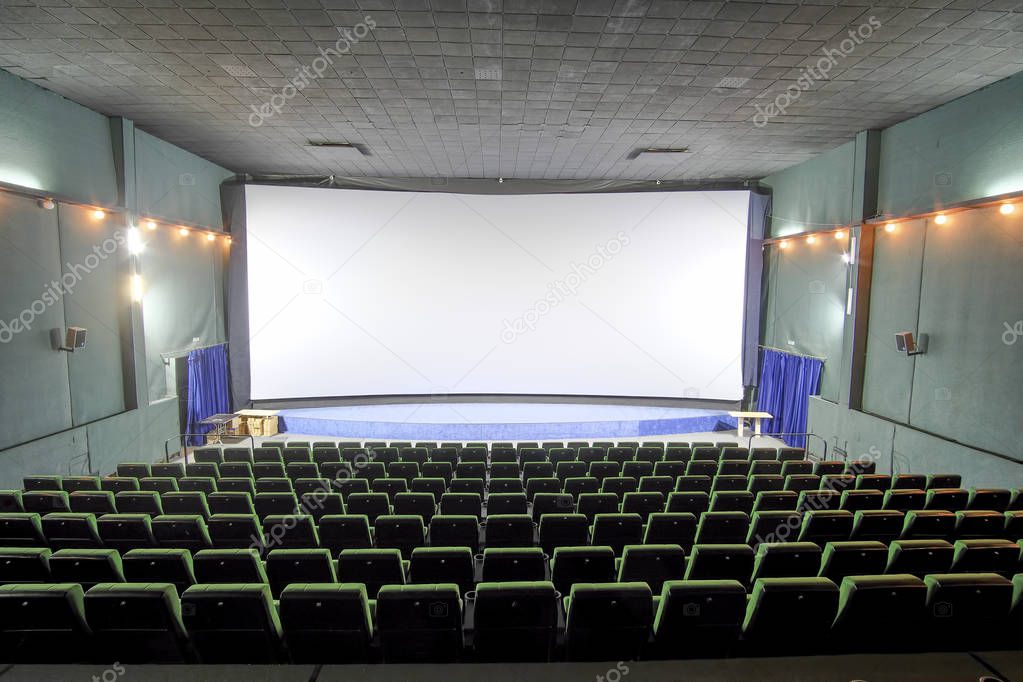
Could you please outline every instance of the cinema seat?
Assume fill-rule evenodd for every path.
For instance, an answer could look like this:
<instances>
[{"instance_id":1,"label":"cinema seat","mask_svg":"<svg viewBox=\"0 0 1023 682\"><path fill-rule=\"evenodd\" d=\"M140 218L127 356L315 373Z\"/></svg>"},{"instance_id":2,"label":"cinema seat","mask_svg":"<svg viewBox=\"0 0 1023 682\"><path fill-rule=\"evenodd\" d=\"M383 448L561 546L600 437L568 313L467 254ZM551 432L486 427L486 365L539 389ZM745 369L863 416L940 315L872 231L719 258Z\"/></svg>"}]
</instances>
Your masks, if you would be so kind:
<instances>
[{"instance_id":1,"label":"cinema seat","mask_svg":"<svg viewBox=\"0 0 1023 682\"><path fill-rule=\"evenodd\" d=\"M950 512L942 510L912 510L905 513L902 532L899 538L904 539L953 539L956 532L956 516Z\"/></svg>"},{"instance_id":2,"label":"cinema seat","mask_svg":"<svg viewBox=\"0 0 1023 682\"><path fill-rule=\"evenodd\" d=\"M343 583L363 583L366 587L369 598L374 599L381 586L391 584L405 584L406 570L399 551L395 549L346 549L340 553L338 561L338 576Z\"/></svg>"},{"instance_id":3,"label":"cinema seat","mask_svg":"<svg viewBox=\"0 0 1023 682\"><path fill-rule=\"evenodd\" d=\"M255 490L257 494L268 494L272 493L289 494L294 494L294 486L292 480L284 476L276 477L260 477L255 482Z\"/></svg>"},{"instance_id":4,"label":"cinema seat","mask_svg":"<svg viewBox=\"0 0 1023 682\"><path fill-rule=\"evenodd\" d=\"M101 549L103 545L99 535L95 516L91 514L63 513L52 513L43 516L41 521L43 533L46 538L48 546L54 550L67 549Z\"/></svg>"},{"instance_id":5,"label":"cinema seat","mask_svg":"<svg viewBox=\"0 0 1023 682\"><path fill-rule=\"evenodd\" d=\"M449 492L441 496L439 508L440 514L461 516L470 515L476 517L477 521L482 515L482 495L477 493L459 493Z\"/></svg>"},{"instance_id":6,"label":"cinema seat","mask_svg":"<svg viewBox=\"0 0 1023 682\"><path fill-rule=\"evenodd\" d=\"M1004 512L1000 512L985 510L966 510L957 512L954 514L955 522L954 537L958 539L986 539L1001 538L1004 531Z\"/></svg>"},{"instance_id":7,"label":"cinema seat","mask_svg":"<svg viewBox=\"0 0 1023 682\"><path fill-rule=\"evenodd\" d=\"M430 493L424 493L411 492L407 493L398 493L395 497L393 507L394 515L412 515L421 517L424 523L428 524L436 509L436 504L434 495ZM343 512L331 512L333 513L344 513Z\"/></svg>"},{"instance_id":8,"label":"cinema seat","mask_svg":"<svg viewBox=\"0 0 1023 682\"><path fill-rule=\"evenodd\" d=\"M436 547L468 547L475 555L479 550L480 543L479 536L480 532L478 516L470 515L456 515L438 514L431 519L428 537L430 545Z\"/></svg>"},{"instance_id":9,"label":"cinema seat","mask_svg":"<svg viewBox=\"0 0 1023 682\"><path fill-rule=\"evenodd\" d=\"M798 492L782 490L780 483L778 488L773 490L763 490L756 493L756 498L753 509L754 512L763 511L795 511L798 507Z\"/></svg>"},{"instance_id":10,"label":"cinema seat","mask_svg":"<svg viewBox=\"0 0 1023 682\"><path fill-rule=\"evenodd\" d=\"M957 474L931 474L926 477L926 490L939 489L958 489L961 487L962 479L961 475Z\"/></svg>"},{"instance_id":11,"label":"cinema seat","mask_svg":"<svg viewBox=\"0 0 1023 682\"><path fill-rule=\"evenodd\" d=\"M820 510L805 512L800 532L797 537L802 542L811 542L822 546L829 542L848 540L853 528L854 518L853 513L846 510Z\"/></svg>"},{"instance_id":12,"label":"cinema seat","mask_svg":"<svg viewBox=\"0 0 1023 682\"><path fill-rule=\"evenodd\" d=\"M748 478L747 490L757 497L762 492L768 492L783 491L784 485L784 478L778 474L753 474ZM798 494L792 493L797 498Z\"/></svg>"},{"instance_id":13,"label":"cinema seat","mask_svg":"<svg viewBox=\"0 0 1023 682\"><path fill-rule=\"evenodd\" d=\"M668 581L663 585L653 625L653 638L656 656L662 658L683 658L727 655L736 648L747 603L747 593L742 584L734 580L709 580L687 579L683 581Z\"/></svg>"},{"instance_id":14,"label":"cinema seat","mask_svg":"<svg viewBox=\"0 0 1023 682\"><path fill-rule=\"evenodd\" d=\"M923 490L917 489L892 489L884 492L882 509L906 512L912 510L922 510L926 503L926 494Z\"/></svg>"},{"instance_id":15,"label":"cinema seat","mask_svg":"<svg viewBox=\"0 0 1023 682\"><path fill-rule=\"evenodd\" d=\"M620 583L639 582L646 583L654 593L660 594L662 586L666 581L683 579L686 567L686 556L683 548L676 544L648 545L629 545L624 548L616 580Z\"/></svg>"},{"instance_id":16,"label":"cinema seat","mask_svg":"<svg viewBox=\"0 0 1023 682\"><path fill-rule=\"evenodd\" d=\"M253 514L213 514L206 525L213 547L219 549L237 549L252 548L262 551L264 544L264 539L261 529L259 518Z\"/></svg>"},{"instance_id":17,"label":"cinema seat","mask_svg":"<svg viewBox=\"0 0 1023 682\"><path fill-rule=\"evenodd\" d=\"M884 543L873 541L844 541L842 542L828 542L824 548L818 573L819 577L827 578L840 585L845 577L861 575L879 575L884 573L888 557L888 548Z\"/></svg>"},{"instance_id":18,"label":"cinema seat","mask_svg":"<svg viewBox=\"0 0 1023 682\"><path fill-rule=\"evenodd\" d=\"M698 518L706 511L710 508L710 494L700 491L680 492L671 493L668 497L668 501L665 503L664 510L679 513L685 513L696 514Z\"/></svg>"},{"instance_id":19,"label":"cinema seat","mask_svg":"<svg viewBox=\"0 0 1023 682\"><path fill-rule=\"evenodd\" d=\"M951 567L953 556L953 546L945 540L899 540L891 542L889 546L889 555L885 573L890 574L908 573L921 578L932 573L947 573Z\"/></svg>"},{"instance_id":20,"label":"cinema seat","mask_svg":"<svg viewBox=\"0 0 1023 682\"><path fill-rule=\"evenodd\" d=\"M37 513L42 515L54 512L70 512L69 496L67 492L63 491L56 491L43 490L39 491L25 491L22 496L22 501L25 511L29 513Z\"/></svg>"},{"instance_id":21,"label":"cinema seat","mask_svg":"<svg viewBox=\"0 0 1023 682\"><path fill-rule=\"evenodd\" d=\"M916 474L896 474L892 480L892 489L925 490L927 486L927 476Z\"/></svg>"},{"instance_id":22,"label":"cinema seat","mask_svg":"<svg viewBox=\"0 0 1023 682\"><path fill-rule=\"evenodd\" d=\"M197 477L187 476L179 480L179 491L186 492L199 492L208 495L218 491L217 479L209 477Z\"/></svg>"},{"instance_id":23,"label":"cinema seat","mask_svg":"<svg viewBox=\"0 0 1023 682\"><path fill-rule=\"evenodd\" d=\"M210 518L211 513L204 494L199 492L183 492L179 491L162 494L161 499L165 515L196 515L206 519Z\"/></svg>"},{"instance_id":24,"label":"cinema seat","mask_svg":"<svg viewBox=\"0 0 1023 682\"><path fill-rule=\"evenodd\" d=\"M114 493L109 491L77 491L69 494L69 506L72 512L93 514L99 516L104 514L117 512L115 501Z\"/></svg>"},{"instance_id":25,"label":"cinema seat","mask_svg":"<svg viewBox=\"0 0 1023 682\"><path fill-rule=\"evenodd\" d=\"M853 528L849 540L875 540L887 543L900 537L904 523L904 514L897 511L873 509L869 510L859 510L854 513Z\"/></svg>"},{"instance_id":26,"label":"cinema seat","mask_svg":"<svg viewBox=\"0 0 1023 682\"><path fill-rule=\"evenodd\" d=\"M967 539L955 541L953 548L953 558L949 573L995 573L1010 579L1020 570L1020 546L1011 541L998 539Z\"/></svg>"},{"instance_id":27,"label":"cinema seat","mask_svg":"<svg viewBox=\"0 0 1023 682\"><path fill-rule=\"evenodd\" d=\"M926 498L924 508L926 510L942 510L954 513L958 511L965 510L968 504L969 496L969 492L965 490L956 488L929 488L926 493Z\"/></svg>"},{"instance_id":28,"label":"cinema seat","mask_svg":"<svg viewBox=\"0 0 1023 682\"><path fill-rule=\"evenodd\" d=\"M159 462L151 464L152 478L168 478L179 479L185 476L185 470L184 463L180 462Z\"/></svg>"},{"instance_id":29,"label":"cinema seat","mask_svg":"<svg viewBox=\"0 0 1023 682\"><path fill-rule=\"evenodd\" d=\"M48 558L52 581L59 583L79 583L86 590L99 583L110 582L126 582L120 555L115 550L107 549L63 549L55 552Z\"/></svg>"},{"instance_id":30,"label":"cinema seat","mask_svg":"<svg viewBox=\"0 0 1023 682\"><path fill-rule=\"evenodd\" d=\"M740 511L720 512L708 512L702 514L698 525L696 539L696 544L731 544L745 542L750 526L749 516L745 513Z\"/></svg>"},{"instance_id":31,"label":"cinema seat","mask_svg":"<svg viewBox=\"0 0 1023 682\"><path fill-rule=\"evenodd\" d=\"M459 660L462 648L462 605L458 586L449 582L430 585L388 585L381 588L376 599L376 617L383 659L387 663L449 663Z\"/></svg>"},{"instance_id":32,"label":"cinema seat","mask_svg":"<svg viewBox=\"0 0 1023 682\"><path fill-rule=\"evenodd\" d=\"M749 652L764 655L784 655L804 651L820 651L828 640L830 629L838 607L839 589L831 580L817 577L761 578L754 583L743 624L744 649Z\"/></svg>"},{"instance_id":33,"label":"cinema seat","mask_svg":"<svg viewBox=\"0 0 1023 682\"><path fill-rule=\"evenodd\" d=\"M179 593L196 583L192 555L185 549L160 549L131 549L122 556L123 569L126 583L164 583L173 584Z\"/></svg>"},{"instance_id":34,"label":"cinema seat","mask_svg":"<svg viewBox=\"0 0 1023 682\"><path fill-rule=\"evenodd\" d=\"M473 611L474 633L474 647L478 660L486 662L524 661L545 662L550 660L558 623L558 606L556 592L553 583L542 581L529 582L491 582L480 584L476 591Z\"/></svg>"},{"instance_id":35,"label":"cinema seat","mask_svg":"<svg viewBox=\"0 0 1023 682\"><path fill-rule=\"evenodd\" d=\"M616 495L609 493L583 493L576 496L576 513L583 514L592 523L598 514L610 514L617 513L619 509L619 502Z\"/></svg>"},{"instance_id":36,"label":"cinema seat","mask_svg":"<svg viewBox=\"0 0 1023 682\"><path fill-rule=\"evenodd\" d=\"M841 580L838 610L834 621L831 640L840 652L872 653L912 652L925 645L925 605L927 589L923 580L910 574L888 575L850 575Z\"/></svg>"},{"instance_id":37,"label":"cinema seat","mask_svg":"<svg viewBox=\"0 0 1023 682\"><path fill-rule=\"evenodd\" d=\"M151 476L152 474L151 465L147 463L131 462L117 464L115 470L118 476L134 478L139 479ZM25 489L29 489L27 485Z\"/></svg>"},{"instance_id":38,"label":"cinema seat","mask_svg":"<svg viewBox=\"0 0 1023 682\"><path fill-rule=\"evenodd\" d=\"M556 589L563 595L568 594L575 583L610 583L615 581L615 571L616 563L614 551L611 547L603 546L577 546L555 548L551 562L551 579Z\"/></svg>"},{"instance_id":39,"label":"cinema seat","mask_svg":"<svg viewBox=\"0 0 1023 682\"><path fill-rule=\"evenodd\" d=\"M226 584L222 585L195 585L187 589L181 596L183 619L187 630L202 663L211 664L233 664L277 663L285 661L282 643L282 630L269 586L257 584Z\"/></svg>"},{"instance_id":40,"label":"cinema seat","mask_svg":"<svg viewBox=\"0 0 1023 682\"><path fill-rule=\"evenodd\" d=\"M389 496L385 493L374 492L370 493L351 493L345 501L346 507L349 514L365 515L371 524L375 523L376 519L381 516L390 515L392 511Z\"/></svg>"},{"instance_id":41,"label":"cinema seat","mask_svg":"<svg viewBox=\"0 0 1023 682\"><path fill-rule=\"evenodd\" d=\"M255 515L255 510L252 501L252 497L249 493L241 492L217 492L207 495L207 502L209 509L211 515L222 514L240 514Z\"/></svg>"},{"instance_id":42,"label":"cinema seat","mask_svg":"<svg viewBox=\"0 0 1023 682\"><path fill-rule=\"evenodd\" d=\"M565 602L566 617L565 656L567 660L580 661L638 660L644 652L653 622L653 602L651 588L644 582L621 581L617 584L574 584Z\"/></svg>"},{"instance_id":43,"label":"cinema seat","mask_svg":"<svg viewBox=\"0 0 1023 682\"><path fill-rule=\"evenodd\" d=\"M321 518L317 527L321 548L328 549L332 557L338 557L341 551L348 549L361 549L372 548L373 544L371 528L368 517L364 515L346 514L348 515L327 515Z\"/></svg>"},{"instance_id":44,"label":"cinema seat","mask_svg":"<svg viewBox=\"0 0 1023 682\"><path fill-rule=\"evenodd\" d=\"M104 547L114 549L123 554L131 549L146 548L152 548L156 546L156 540L152 532L150 515L144 514L107 514L97 520L97 531Z\"/></svg>"},{"instance_id":45,"label":"cinema seat","mask_svg":"<svg viewBox=\"0 0 1023 682\"><path fill-rule=\"evenodd\" d=\"M230 583L267 583L268 579L257 549L211 549L198 551L192 559L193 568L196 581L201 584Z\"/></svg>"},{"instance_id":46,"label":"cinema seat","mask_svg":"<svg viewBox=\"0 0 1023 682\"><path fill-rule=\"evenodd\" d=\"M409 569L409 584L427 584L452 583L458 587L462 596L475 587L475 566L472 551L466 547L418 547L412 551Z\"/></svg>"},{"instance_id":47,"label":"cinema seat","mask_svg":"<svg viewBox=\"0 0 1023 682\"><path fill-rule=\"evenodd\" d=\"M877 490L861 489L847 490L842 491L839 509L846 510L854 512L862 510L880 510L884 499L884 492Z\"/></svg>"},{"instance_id":48,"label":"cinema seat","mask_svg":"<svg viewBox=\"0 0 1023 682\"><path fill-rule=\"evenodd\" d=\"M425 546L426 541L426 531L422 517L411 515L385 515L377 517L374 523L376 546L381 549L399 549L403 558L410 558L413 548Z\"/></svg>"},{"instance_id":49,"label":"cinema seat","mask_svg":"<svg viewBox=\"0 0 1023 682\"><path fill-rule=\"evenodd\" d=\"M927 588L926 609L928 616L927 630L929 649L982 650L998 647L1005 639L1010 607L1013 599L1013 582L995 573L972 573L950 574L937 572L923 577Z\"/></svg>"},{"instance_id":50,"label":"cinema seat","mask_svg":"<svg viewBox=\"0 0 1023 682\"><path fill-rule=\"evenodd\" d=\"M765 543L758 545L751 577L751 584L762 578L795 577L817 577L821 562L822 551L819 546L811 542L790 542L786 543Z\"/></svg>"},{"instance_id":51,"label":"cinema seat","mask_svg":"<svg viewBox=\"0 0 1023 682\"><path fill-rule=\"evenodd\" d=\"M534 547L524 548L484 548L483 555L481 578L481 582L534 581L547 579L547 557L540 548Z\"/></svg>"},{"instance_id":52,"label":"cinema seat","mask_svg":"<svg viewBox=\"0 0 1023 682\"><path fill-rule=\"evenodd\" d=\"M77 491L100 491L99 476L67 476L62 478L61 483L61 489L67 493L71 493Z\"/></svg>"},{"instance_id":53,"label":"cinema seat","mask_svg":"<svg viewBox=\"0 0 1023 682\"><path fill-rule=\"evenodd\" d=\"M101 479L101 491L105 491L115 493L136 491L141 490L137 479L132 477L108 476Z\"/></svg>"},{"instance_id":54,"label":"cinema seat","mask_svg":"<svg viewBox=\"0 0 1023 682\"><path fill-rule=\"evenodd\" d=\"M754 550L747 544L721 544L707 545L695 544L691 551L684 579L688 581L695 580L733 580L745 585L749 583L754 561Z\"/></svg>"},{"instance_id":55,"label":"cinema seat","mask_svg":"<svg viewBox=\"0 0 1023 682\"><path fill-rule=\"evenodd\" d=\"M825 489L820 490L805 490L798 493L798 497L797 508L801 511L805 512L831 510L836 510L840 507L841 494L833 490Z\"/></svg>"},{"instance_id":56,"label":"cinema seat","mask_svg":"<svg viewBox=\"0 0 1023 682\"><path fill-rule=\"evenodd\" d=\"M45 662L50 664L90 662L94 654L90 632L86 620L82 585L71 583L55 583L34 585L14 584L0 586L0 647L5 663L34 663Z\"/></svg>"},{"instance_id":57,"label":"cinema seat","mask_svg":"<svg viewBox=\"0 0 1023 682\"><path fill-rule=\"evenodd\" d=\"M7 584L36 584L52 582L49 566L49 559L52 550L40 547L0 547L0 585Z\"/></svg>"},{"instance_id":58,"label":"cinema seat","mask_svg":"<svg viewBox=\"0 0 1023 682\"><path fill-rule=\"evenodd\" d=\"M334 562L328 550L324 549L273 549L266 555L265 568L267 579L274 597L277 599L287 585L299 583L334 583L338 581ZM346 580L342 582L363 582Z\"/></svg>"},{"instance_id":59,"label":"cinema seat","mask_svg":"<svg viewBox=\"0 0 1023 682\"><path fill-rule=\"evenodd\" d=\"M347 505L352 494L370 494L370 485L368 479L356 478L344 478L335 480L334 487L341 496Z\"/></svg>"},{"instance_id":60,"label":"cinema seat","mask_svg":"<svg viewBox=\"0 0 1023 682\"><path fill-rule=\"evenodd\" d=\"M241 477L239 478L221 478L218 482L218 492L222 493L226 493L230 492L235 493L239 492L247 494L252 498L255 494L255 482L250 478Z\"/></svg>"},{"instance_id":61,"label":"cinema seat","mask_svg":"<svg viewBox=\"0 0 1023 682\"><path fill-rule=\"evenodd\" d=\"M754 549L762 543L773 543L795 541L799 538L802 526L803 518L798 511L759 511L754 513L750 522L748 533L743 540Z\"/></svg>"},{"instance_id":62,"label":"cinema seat","mask_svg":"<svg viewBox=\"0 0 1023 682\"><path fill-rule=\"evenodd\" d=\"M179 597L174 585L163 583L101 583L88 590L84 597L84 607L86 618L93 635L93 642L101 659L127 664L177 663L189 662L192 658L187 633L182 619Z\"/></svg>"},{"instance_id":63,"label":"cinema seat","mask_svg":"<svg viewBox=\"0 0 1023 682\"><path fill-rule=\"evenodd\" d=\"M623 548L627 545L641 544L644 530L643 518L639 514L631 513L621 513L619 514L596 514L592 524L591 543L595 545L612 547L617 555L621 555Z\"/></svg>"},{"instance_id":64,"label":"cinema seat","mask_svg":"<svg viewBox=\"0 0 1023 682\"><path fill-rule=\"evenodd\" d=\"M211 548L212 544L206 523L202 516L194 515L173 515L165 514L152 519L152 530L158 546L168 548L183 548L193 552L203 549Z\"/></svg>"}]
</instances>

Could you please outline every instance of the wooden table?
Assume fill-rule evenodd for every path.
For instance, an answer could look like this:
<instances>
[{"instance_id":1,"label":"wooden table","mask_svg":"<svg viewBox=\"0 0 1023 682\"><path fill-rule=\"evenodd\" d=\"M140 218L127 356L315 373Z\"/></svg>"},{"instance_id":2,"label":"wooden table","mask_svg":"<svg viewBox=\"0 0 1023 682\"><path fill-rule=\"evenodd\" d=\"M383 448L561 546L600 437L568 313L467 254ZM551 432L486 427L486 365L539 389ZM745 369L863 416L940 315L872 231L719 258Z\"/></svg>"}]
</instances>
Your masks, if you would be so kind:
<instances>
[{"instance_id":1,"label":"wooden table","mask_svg":"<svg viewBox=\"0 0 1023 682\"><path fill-rule=\"evenodd\" d=\"M765 412L747 411L728 411L729 416L737 418L737 436L740 438L744 437L745 419L752 419L754 427L754 435L758 436L761 435L761 421L764 419L772 419L773 415Z\"/></svg>"}]
</instances>

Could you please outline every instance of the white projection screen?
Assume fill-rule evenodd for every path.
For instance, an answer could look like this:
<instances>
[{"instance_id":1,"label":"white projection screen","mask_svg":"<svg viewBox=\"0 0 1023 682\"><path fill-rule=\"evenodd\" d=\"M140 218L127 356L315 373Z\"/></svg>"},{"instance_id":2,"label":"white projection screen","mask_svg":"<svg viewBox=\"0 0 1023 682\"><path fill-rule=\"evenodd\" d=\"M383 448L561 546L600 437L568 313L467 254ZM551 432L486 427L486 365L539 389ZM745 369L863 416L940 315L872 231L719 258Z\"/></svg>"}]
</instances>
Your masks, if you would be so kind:
<instances>
[{"instance_id":1,"label":"white projection screen","mask_svg":"<svg viewBox=\"0 0 1023 682\"><path fill-rule=\"evenodd\" d=\"M743 393L741 363L749 192L743 191L496 195L384 191L252 185L245 188L251 385L254 400L383 395L500 394L663 397L739 400Z\"/></svg>"}]
</instances>

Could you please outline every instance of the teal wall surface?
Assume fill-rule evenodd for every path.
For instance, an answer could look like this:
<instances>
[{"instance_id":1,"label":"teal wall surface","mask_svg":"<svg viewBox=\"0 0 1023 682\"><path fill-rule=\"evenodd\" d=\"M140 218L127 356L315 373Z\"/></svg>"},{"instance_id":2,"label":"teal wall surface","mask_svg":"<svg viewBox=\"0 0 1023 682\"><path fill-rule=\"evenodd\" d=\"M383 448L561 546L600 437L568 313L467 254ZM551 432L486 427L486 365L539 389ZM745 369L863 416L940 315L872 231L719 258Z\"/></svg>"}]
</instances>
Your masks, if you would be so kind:
<instances>
[{"instance_id":1,"label":"teal wall surface","mask_svg":"<svg viewBox=\"0 0 1023 682\"><path fill-rule=\"evenodd\" d=\"M130 260L125 234L135 216L157 216L169 222L220 229L219 184L232 173L134 128L130 120L110 119L0 70L0 183L29 191L0 191L0 322L0 480L0 488L20 487L22 477L37 472L109 474L119 460L153 461L164 456L164 442L184 430L179 419L179 401L162 390L151 393L152 374L162 375L163 366L146 362L166 351L181 350L183 339L205 345L223 340L223 240L210 243L195 234L186 247L172 243L177 233L167 226L141 233L147 244L140 258L146 297L141 307L130 302ZM81 325L89 330L87 348L72 354L51 350L50 329ZM42 195L58 198L57 208L47 211L37 199ZM91 215L95 205L109 209L101 220Z\"/></svg>"},{"instance_id":2,"label":"teal wall surface","mask_svg":"<svg viewBox=\"0 0 1023 682\"><path fill-rule=\"evenodd\" d=\"M830 259L828 236L822 235L813 247L796 238L784 252L771 245L765 252L766 268L764 344L827 357L820 396L811 400L808 428L826 441L829 455L874 456L883 472L962 472L966 485L1023 486L1023 390L1023 338L1013 345L1003 338L1023 317L1023 201L1014 213L1003 216L995 206L950 213L948 223L938 226L930 216L897 221L893 232L881 229L883 217L853 232L874 231L873 245L853 268L867 267L869 290L853 292L868 301L863 317L827 316L806 292L808 281L833 282L836 289L855 285L856 277L844 278ZM862 158L848 145L763 179L773 189L775 236L791 235L798 220L810 231L819 223L858 223L855 193L876 178L877 216L907 217L1023 191L1023 75L1017 75L880 132L880 145L875 168L862 168ZM926 354L910 357L895 351L894 334L900 330L929 335ZM848 389L855 376L845 376L855 357L863 358L861 401ZM861 357L848 330L855 328L864 333ZM821 440L811 439L810 450L823 455ZM849 197L850 212L841 213L842 197ZM821 263L832 263L830 279Z\"/></svg>"}]
</instances>

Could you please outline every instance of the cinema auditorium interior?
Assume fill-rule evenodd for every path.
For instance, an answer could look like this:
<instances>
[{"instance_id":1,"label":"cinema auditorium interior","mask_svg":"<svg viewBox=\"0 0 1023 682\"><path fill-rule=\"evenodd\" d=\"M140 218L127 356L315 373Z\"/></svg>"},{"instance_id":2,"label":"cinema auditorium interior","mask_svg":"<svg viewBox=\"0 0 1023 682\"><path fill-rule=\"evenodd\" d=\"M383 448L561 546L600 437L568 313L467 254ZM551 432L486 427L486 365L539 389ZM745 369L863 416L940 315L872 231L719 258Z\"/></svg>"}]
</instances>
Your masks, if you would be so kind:
<instances>
[{"instance_id":1,"label":"cinema auditorium interior","mask_svg":"<svg viewBox=\"0 0 1023 682\"><path fill-rule=\"evenodd\" d=\"M1023 680L1023 8L1019 0L776 0L769 2L634 0L9 0L0 13L0 680L208 680L582 682L1007 682Z\"/></svg>"}]
</instances>

